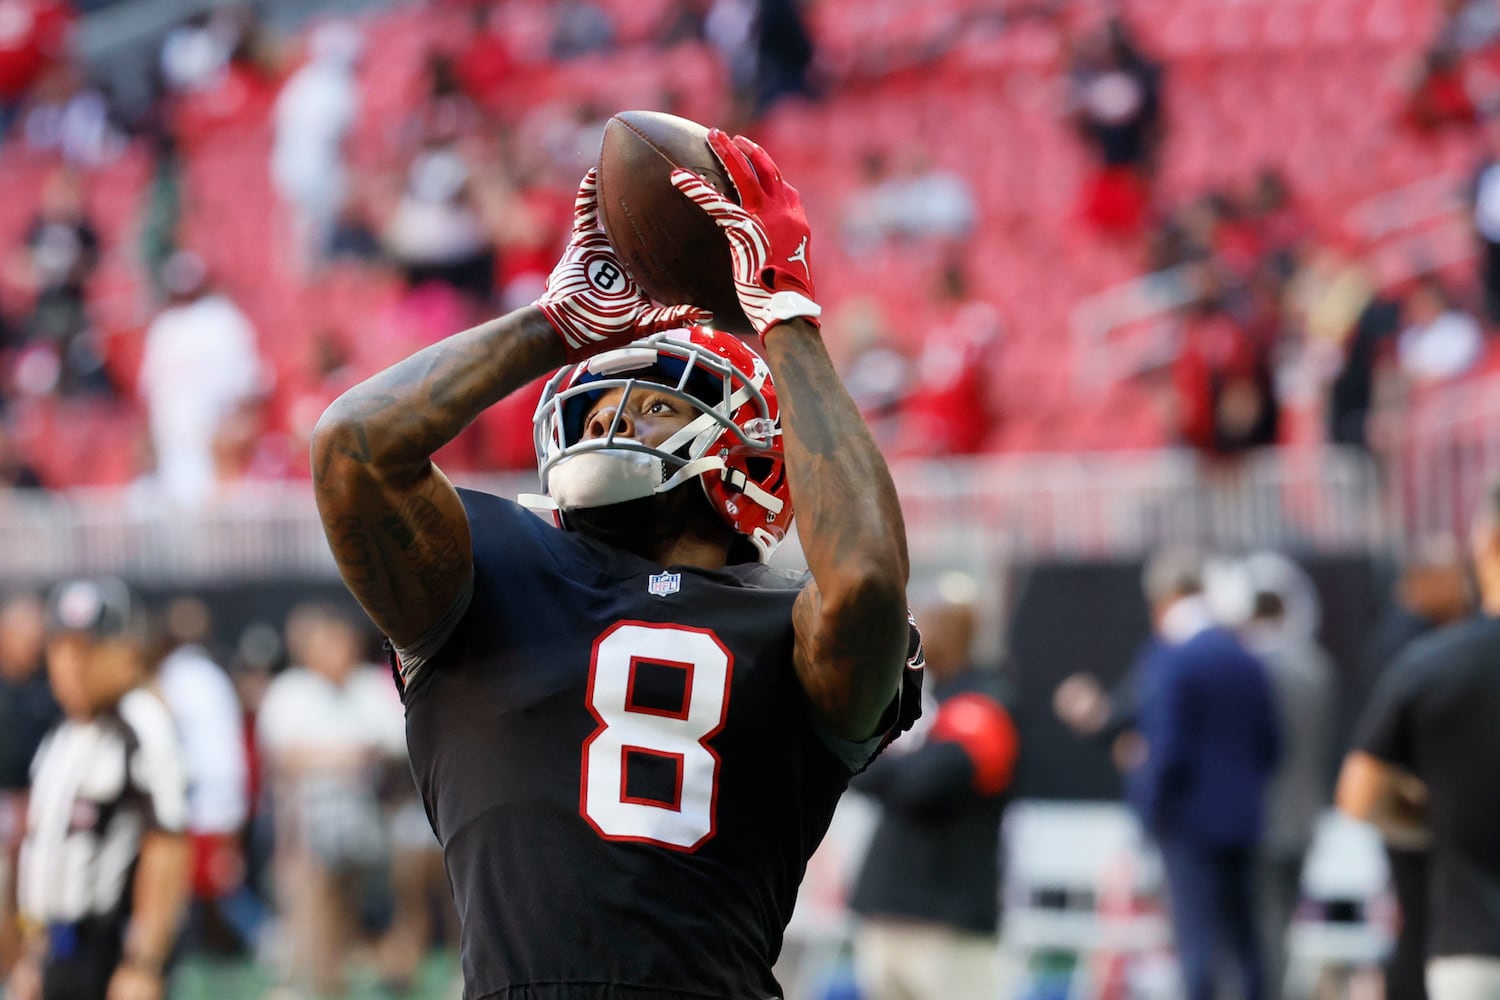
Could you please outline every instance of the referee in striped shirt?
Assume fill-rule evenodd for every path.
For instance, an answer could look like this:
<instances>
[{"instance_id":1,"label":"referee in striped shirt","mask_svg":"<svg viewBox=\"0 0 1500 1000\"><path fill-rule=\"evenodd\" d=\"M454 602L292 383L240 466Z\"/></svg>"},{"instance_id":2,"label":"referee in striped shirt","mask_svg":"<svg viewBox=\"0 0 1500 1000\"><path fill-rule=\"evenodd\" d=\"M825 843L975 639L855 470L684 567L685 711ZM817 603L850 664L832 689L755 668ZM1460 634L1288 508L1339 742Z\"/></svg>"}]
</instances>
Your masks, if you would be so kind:
<instances>
[{"instance_id":1,"label":"referee in striped shirt","mask_svg":"<svg viewBox=\"0 0 1500 1000\"><path fill-rule=\"evenodd\" d=\"M49 603L48 672L65 717L46 737L32 764L32 789L19 865L19 903L26 933L25 952L10 980L14 1000L162 1000L166 967L188 899L188 851L184 836L185 784L177 734L165 705L145 687L141 617L126 587L117 581L76 581L56 588Z\"/></svg>"}]
</instances>

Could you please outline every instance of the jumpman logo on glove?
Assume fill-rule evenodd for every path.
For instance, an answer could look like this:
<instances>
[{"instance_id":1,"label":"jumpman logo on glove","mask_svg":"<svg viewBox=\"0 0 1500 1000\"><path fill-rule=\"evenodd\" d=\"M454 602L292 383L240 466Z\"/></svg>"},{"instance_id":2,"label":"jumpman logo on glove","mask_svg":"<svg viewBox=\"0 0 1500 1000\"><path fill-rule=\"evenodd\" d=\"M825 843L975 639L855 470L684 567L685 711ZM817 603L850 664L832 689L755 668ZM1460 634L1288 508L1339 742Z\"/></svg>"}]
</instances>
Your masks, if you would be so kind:
<instances>
[{"instance_id":1,"label":"jumpman logo on glove","mask_svg":"<svg viewBox=\"0 0 1500 1000\"><path fill-rule=\"evenodd\" d=\"M787 259L790 262L801 263L808 278L810 279L810 268L806 254L809 238L804 234L796 249Z\"/></svg>"}]
</instances>

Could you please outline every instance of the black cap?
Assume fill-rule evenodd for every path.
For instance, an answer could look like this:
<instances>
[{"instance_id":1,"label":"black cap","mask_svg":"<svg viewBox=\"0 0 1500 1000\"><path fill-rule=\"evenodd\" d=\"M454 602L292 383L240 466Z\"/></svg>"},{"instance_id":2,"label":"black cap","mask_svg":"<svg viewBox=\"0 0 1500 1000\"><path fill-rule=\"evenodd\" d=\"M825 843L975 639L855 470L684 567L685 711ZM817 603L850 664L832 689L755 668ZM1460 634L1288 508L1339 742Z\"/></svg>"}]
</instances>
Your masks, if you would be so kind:
<instances>
[{"instance_id":1,"label":"black cap","mask_svg":"<svg viewBox=\"0 0 1500 1000\"><path fill-rule=\"evenodd\" d=\"M97 640L132 634L135 620L135 604L129 590L123 582L115 579L80 579L59 584L50 594L48 602L48 628L51 633L84 633Z\"/></svg>"}]
</instances>

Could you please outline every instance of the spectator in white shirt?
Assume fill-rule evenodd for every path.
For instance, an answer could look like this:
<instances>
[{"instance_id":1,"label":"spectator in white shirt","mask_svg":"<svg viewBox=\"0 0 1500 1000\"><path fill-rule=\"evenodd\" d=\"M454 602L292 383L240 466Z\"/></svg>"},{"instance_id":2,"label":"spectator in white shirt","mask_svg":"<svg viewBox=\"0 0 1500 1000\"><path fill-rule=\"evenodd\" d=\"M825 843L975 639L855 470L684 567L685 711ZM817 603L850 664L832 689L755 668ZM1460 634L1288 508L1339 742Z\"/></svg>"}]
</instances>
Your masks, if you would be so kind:
<instances>
[{"instance_id":1,"label":"spectator in white shirt","mask_svg":"<svg viewBox=\"0 0 1500 1000\"><path fill-rule=\"evenodd\" d=\"M359 883L367 876L386 872L389 862L389 833L376 790L383 766L405 759L405 717L389 672L361 662L363 634L350 614L337 607L303 606L294 610L287 623L287 646L295 664L270 683L257 718L257 736L271 786L276 825L275 861L280 909L288 923L292 978L323 995L341 994Z\"/></svg>"},{"instance_id":2,"label":"spectator in white shirt","mask_svg":"<svg viewBox=\"0 0 1500 1000\"><path fill-rule=\"evenodd\" d=\"M487 302L493 292L496 253L491 233L478 207L474 172L459 145L431 136L410 164L405 187L384 230L385 249L401 268L408 284L413 287L429 281L444 284L481 302Z\"/></svg>"},{"instance_id":3,"label":"spectator in white shirt","mask_svg":"<svg viewBox=\"0 0 1500 1000\"><path fill-rule=\"evenodd\" d=\"M192 253L175 253L164 266L164 284L170 296L169 304L152 322L147 331L138 391L146 406L160 487L170 501L186 506L197 505L208 497L214 486L213 442L220 422L237 407L261 394L267 386L254 330L247 318L227 297L211 288L203 261Z\"/></svg>"},{"instance_id":4,"label":"spectator in white shirt","mask_svg":"<svg viewBox=\"0 0 1500 1000\"><path fill-rule=\"evenodd\" d=\"M1466 373L1480 361L1485 347L1483 330L1475 318L1453 302L1440 280L1432 275L1419 280L1404 302L1404 312L1407 323L1398 340L1398 359L1403 373L1418 383L1432 383L1454 378Z\"/></svg>"},{"instance_id":5,"label":"spectator in white shirt","mask_svg":"<svg viewBox=\"0 0 1500 1000\"><path fill-rule=\"evenodd\" d=\"M242 710L233 683L205 646L211 630L211 616L205 604L197 598L181 597L168 604L165 616L166 637L173 647L157 667L157 686L173 718L182 744L187 781L187 830L192 849L193 892L195 900L194 931L207 931L207 926L196 926L244 885L245 869L241 840L249 811L249 778Z\"/></svg>"},{"instance_id":6,"label":"spectator in white shirt","mask_svg":"<svg viewBox=\"0 0 1500 1000\"><path fill-rule=\"evenodd\" d=\"M288 80L279 95L274 109L275 138L271 159L271 174L279 195L293 212L298 250L313 265L326 253L335 219L349 195L349 181L344 152L344 140L357 121L359 109L358 84L355 75L362 43L357 30L340 22L320 26L311 36L309 61Z\"/></svg>"},{"instance_id":7,"label":"spectator in white shirt","mask_svg":"<svg viewBox=\"0 0 1500 1000\"><path fill-rule=\"evenodd\" d=\"M912 160L901 174L890 173L882 156L875 152L865 162L865 186L853 194L845 204L843 230L846 244L852 254L868 251L887 241L960 239L971 231L977 218L976 202L968 182L958 174L935 166L919 157Z\"/></svg>"}]
</instances>

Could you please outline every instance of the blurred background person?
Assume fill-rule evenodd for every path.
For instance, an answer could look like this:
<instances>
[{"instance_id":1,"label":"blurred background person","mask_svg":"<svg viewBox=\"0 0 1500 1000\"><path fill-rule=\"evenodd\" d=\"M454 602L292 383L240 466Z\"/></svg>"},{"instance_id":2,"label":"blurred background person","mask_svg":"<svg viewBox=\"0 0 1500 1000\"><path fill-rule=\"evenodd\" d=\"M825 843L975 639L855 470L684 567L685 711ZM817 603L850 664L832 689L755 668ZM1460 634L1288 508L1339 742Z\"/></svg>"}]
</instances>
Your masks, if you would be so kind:
<instances>
[{"instance_id":1,"label":"blurred background person","mask_svg":"<svg viewBox=\"0 0 1500 1000\"><path fill-rule=\"evenodd\" d=\"M1267 997L1280 997L1286 984L1288 933L1300 900L1304 862L1313 841L1316 822L1330 800L1338 709L1335 665L1309 628L1309 622L1296 620L1287 607L1295 598L1301 570L1282 557L1263 553L1248 561L1253 606L1251 616L1242 631L1246 646L1268 670L1274 696L1282 751L1265 797L1265 827L1261 842L1256 895L1267 974Z\"/></svg>"},{"instance_id":2,"label":"blurred background person","mask_svg":"<svg viewBox=\"0 0 1500 1000\"><path fill-rule=\"evenodd\" d=\"M1069 70L1069 105L1073 124L1097 161L1083 194L1083 215L1094 227L1105 232L1128 234L1138 231L1145 219L1150 199L1150 186L1163 136L1163 69L1144 54L1126 24L1113 18L1102 28L1087 32L1076 40L1073 63Z\"/></svg>"},{"instance_id":3,"label":"blurred background person","mask_svg":"<svg viewBox=\"0 0 1500 1000\"><path fill-rule=\"evenodd\" d=\"M1140 757L1126 775L1130 801L1161 851L1166 876L1176 950L1189 1000L1205 1000L1220 995L1220 975L1228 958L1244 1000L1261 1000L1268 995L1255 899L1256 858L1264 833L1266 791L1278 758L1280 740L1273 691L1265 668L1230 631L1217 624L1203 595L1203 562L1197 552L1168 548L1150 558L1142 581L1158 643L1139 664L1137 727Z\"/></svg>"},{"instance_id":4,"label":"blurred background person","mask_svg":"<svg viewBox=\"0 0 1500 1000\"><path fill-rule=\"evenodd\" d=\"M241 44L243 29L233 11L226 9L217 12L203 11L189 17L171 29L162 41L159 52L160 78L170 90L179 93L189 93L206 90L213 86L227 70L235 50Z\"/></svg>"},{"instance_id":5,"label":"blurred background person","mask_svg":"<svg viewBox=\"0 0 1500 1000\"><path fill-rule=\"evenodd\" d=\"M1366 693L1385 674L1405 647L1418 638L1468 617L1473 611L1473 597L1463 549L1451 535L1439 534L1415 540L1397 570L1387 606L1371 629L1367 640L1363 665Z\"/></svg>"},{"instance_id":6,"label":"blurred background person","mask_svg":"<svg viewBox=\"0 0 1500 1000\"><path fill-rule=\"evenodd\" d=\"M28 923L22 956L10 977L14 1000L154 1000L163 996L172 953L188 900L189 854L184 834L186 805L183 760L172 718L162 701L147 688L142 609L119 580L78 580L60 585L51 595L46 656L49 680L66 717L48 733L32 765L33 786L20 862L20 911Z\"/></svg>"},{"instance_id":7,"label":"blurred background person","mask_svg":"<svg viewBox=\"0 0 1500 1000\"><path fill-rule=\"evenodd\" d=\"M245 864L244 889L227 899L223 905L236 927L257 929L254 958L273 966L278 946L274 858L275 848L274 815L271 791L264 778L264 764L257 736L257 721L262 703L276 672L287 664L282 630L266 621L257 620L244 627L236 637L229 671L241 711L247 769L247 796L251 812L242 845Z\"/></svg>"},{"instance_id":8,"label":"blurred background person","mask_svg":"<svg viewBox=\"0 0 1500 1000\"><path fill-rule=\"evenodd\" d=\"M612 18L601 6L588 0L561 0L553 6L553 27L550 47L552 56L563 61L611 49L615 43L615 30Z\"/></svg>"},{"instance_id":9,"label":"blurred background person","mask_svg":"<svg viewBox=\"0 0 1500 1000\"><path fill-rule=\"evenodd\" d=\"M951 575L943 578L943 600L922 609L920 617L933 715L922 740L902 741L902 751L885 754L851 785L881 805L881 818L848 904L859 919L854 948L862 996L869 1000L988 1000L1000 994L998 963L1000 825L1019 751L1019 741L998 672L978 667L971 657L977 624L976 585L967 576Z\"/></svg>"},{"instance_id":10,"label":"blurred background person","mask_svg":"<svg viewBox=\"0 0 1500 1000\"><path fill-rule=\"evenodd\" d=\"M1417 540L1398 571L1389 605L1376 622L1366 642L1360 697L1361 706L1399 663L1404 650L1423 637L1461 621L1472 613L1473 599L1462 548L1452 536L1440 535ZM1384 966L1386 995L1390 997L1408 997L1421 1000L1426 996L1425 977L1428 925L1429 853L1424 843L1387 839L1384 845L1398 910L1397 938Z\"/></svg>"},{"instance_id":11,"label":"blurred background person","mask_svg":"<svg viewBox=\"0 0 1500 1000\"><path fill-rule=\"evenodd\" d=\"M840 312L825 321L826 339L838 353L836 362L844 381L864 420L883 449L890 449L902 434L904 419L902 409L915 377L913 361L894 343L879 300L869 297L851 300Z\"/></svg>"},{"instance_id":12,"label":"blurred background person","mask_svg":"<svg viewBox=\"0 0 1500 1000\"><path fill-rule=\"evenodd\" d=\"M16 490L39 490L44 488L40 474L24 455L7 420L0 415L0 493Z\"/></svg>"},{"instance_id":13,"label":"blurred background person","mask_svg":"<svg viewBox=\"0 0 1500 1000\"><path fill-rule=\"evenodd\" d=\"M414 289L430 281L479 303L488 303L493 295L496 257L493 239L476 202L475 187L469 162L460 149L444 134L429 136L410 163L404 186L384 230L384 243L389 256L402 269L407 284Z\"/></svg>"},{"instance_id":14,"label":"blurred background person","mask_svg":"<svg viewBox=\"0 0 1500 1000\"><path fill-rule=\"evenodd\" d=\"M1108 754L1117 771L1128 772L1138 763L1140 751L1137 717L1139 702L1140 667L1150 647L1138 653L1129 670L1107 691L1093 673L1080 672L1069 675L1055 689L1052 704L1054 714L1076 736L1097 744Z\"/></svg>"},{"instance_id":15,"label":"blurred background person","mask_svg":"<svg viewBox=\"0 0 1500 1000\"><path fill-rule=\"evenodd\" d=\"M1208 264L1194 269L1195 299L1182 314L1182 346L1172 368L1178 429L1181 441L1207 455L1222 457L1276 444L1280 431L1281 413L1274 383L1272 345L1246 316L1230 308L1229 293L1223 283L1223 276Z\"/></svg>"},{"instance_id":16,"label":"blurred background person","mask_svg":"<svg viewBox=\"0 0 1500 1000\"><path fill-rule=\"evenodd\" d=\"M1416 385L1422 386L1456 378L1470 371L1482 358L1485 347L1485 335L1477 319L1455 301L1442 280L1433 274L1418 279L1403 303L1403 315L1406 322L1396 341L1398 360L1402 373Z\"/></svg>"},{"instance_id":17,"label":"blurred background person","mask_svg":"<svg viewBox=\"0 0 1500 1000\"><path fill-rule=\"evenodd\" d=\"M808 28L802 0L757 0L754 32L755 48L754 112L758 117L780 101L791 97L813 97L817 87L815 77L816 47Z\"/></svg>"},{"instance_id":18,"label":"blurred background person","mask_svg":"<svg viewBox=\"0 0 1500 1000\"><path fill-rule=\"evenodd\" d=\"M7 0L4 19L0 21L0 136L7 132L21 111L29 94L48 72L66 60L69 40L74 19L70 4L62 0Z\"/></svg>"},{"instance_id":19,"label":"blurred background person","mask_svg":"<svg viewBox=\"0 0 1500 1000\"><path fill-rule=\"evenodd\" d=\"M274 110L275 138L271 155L271 173L279 195L292 213L294 248L305 268L317 265L330 250L336 221L352 195L345 150L346 138L357 123L360 106L356 72L362 44L357 29L335 21L316 28L310 40L308 62L288 79L278 96Z\"/></svg>"},{"instance_id":20,"label":"blurred background person","mask_svg":"<svg viewBox=\"0 0 1500 1000\"><path fill-rule=\"evenodd\" d=\"M213 287L203 258L189 252L178 252L164 266L164 284L171 298L147 329L139 379L139 394L147 410L158 485L169 503L192 507L210 496L215 484L214 441L222 421L241 405L266 390L266 377L253 325L231 299Z\"/></svg>"},{"instance_id":21,"label":"blurred background person","mask_svg":"<svg viewBox=\"0 0 1500 1000\"><path fill-rule=\"evenodd\" d=\"M1427 53L1409 88L1405 115L1408 123L1420 132L1433 136L1446 129L1465 131L1472 127L1478 118L1478 111L1464 79L1461 56L1450 49L1437 47Z\"/></svg>"},{"instance_id":22,"label":"blurred background person","mask_svg":"<svg viewBox=\"0 0 1500 1000\"><path fill-rule=\"evenodd\" d=\"M40 596L22 590L0 599L0 983L8 976L19 946L19 926L16 920L16 863L23 834L32 760L44 737L62 715L47 680L44 660L45 610Z\"/></svg>"},{"instance_id":23,"label":"blurred background person","mask_svg":"<svg viewBox=\"0 0 1500 1000\"><path fill-rule=\"evenodd\" d=\"M1473 178L1470 190L1471 222L1479 248L1478 272L1488 319L1491 324L1500 323L1500 114L1491 113L1483 123L1482 161Z\"/></svg>"},{"instance_id":24,"label":"blurred background person","mask_svg":"<svg viewBox=\"0 0 1500 1000\"><path fill-rule=\"evenodd\" d=\"M1481 617L1445 627L1409 645L1382 678L1360 719L1353 749L1346 758L1338 782L1337 803L1347 814L1375 825L1390 844L1430 851L1426 991L1433 1000L1475 1000L1500 996L1500 812L1495 793L1500 764L1500 730L1493 724L1500 712L1500 494L1500 484L1489 487L1475 517L1470 550L1479 587Z\"/></svg>"},{"instance_id":25,"label":"blurred background person","mask_svg":"<svg viewBox=\"0 0 1500 1000\"><path fill-rule=\"evenodd\" d=\"M256 727L275 814L275 877L278 905L284 919L282 944L294 984L327 995L342 995L348 988L346 961L351 947L360 938L361 902L373 882L383 888L389 877L390 836L377 792L384 769L405 759L405 717L388 671L369 665L362 654L366 635L352 611L330 605L301 605L288 616L285 641L293 664L270 682L257 714Z\"/></svg>"},{"instance_id":26,"label":"blurred background person","mask_svg":"<svg viewBox=\"0 0 1500 1000\"><path fill-rule=\"evenodd\" d=\"M102 347L91 324L87 304L88 287L101 260L101 239L85 205L81 176L69 168L58 168L48 176L37 212L26 230L23 247L13 264L13 280L31 296L30 312L23 325L25 341L32 351L45 352L52 377L27 386L38 394L54 392L69 396L90 393L111 393L113 388L103 364Z\"/></svg>"},{"instance_id":27,"label":"blurred background person","mask_svg":"<svg viewBox=\"0 0 1500 1000\"><path fill-rule=\"evenodd\" d=\"M998 378L994 359L1003 355L1003 332L998 309L974 295L963 264L953 260L942 271L933 300L942 304L941 320L931 327L915 365L915 375L902 403L903 421L901 435L893 448L894 453L939 456L982 453L995 429L1000 408L995 387Z\"/></svg>"},{"instance_id":28,"label":"blurred background person","mask_svg":"<svg viewBox=\"0 0 1500 1000\"><path fill-rule=\"evenodd\" d=\"M926 242L939 245L959 244L976 227L977 207L971 185L960 173L939 167L919 153L909 153L899 169L893 170L884 152L871 152L864 157L862 183L846 198L842 213L842 235L845 244L852 254L867 254L890 244Z\"/></svg>"},{"instance_id":29,"label":"blurred background person","mask_svg":"<svg viewBox=\"0 0 1500 1000\"><path fill-rule=\"evenodd\" d=\"M230 679L208 649L214 622L203 600L182 595L169 602L162 617L163 642L166 650L156 669L156 685L171 712L183 749L187 782L187 830L191 845L193 906L188 929L195 945L223 953L241 951L254 944L254 927L235 926L231 917L237 911L223 907L223 901L243 888L245 873L241 844L249 809L249 781L244 728L239 700Z\"/></svg>"},{"instance_id":30,"label":"blurred background person","mask_svg":"<svg viewBox=\"0 0 1500 1000\"><path fill-rule=\"evenodd\" d=\"M120 127L120 115L105 87L90 80L80 68L65 63L47 72L32 90L18 129L28 151L58 158L68 166L88 168L107 166L119 157L126 147L126 137Z\"/></svg>"}]
</instances>

